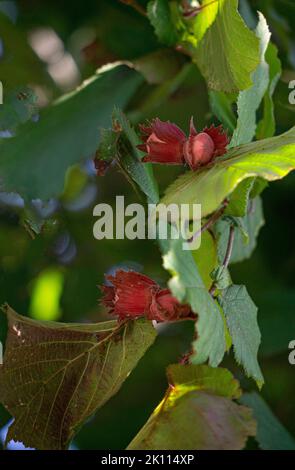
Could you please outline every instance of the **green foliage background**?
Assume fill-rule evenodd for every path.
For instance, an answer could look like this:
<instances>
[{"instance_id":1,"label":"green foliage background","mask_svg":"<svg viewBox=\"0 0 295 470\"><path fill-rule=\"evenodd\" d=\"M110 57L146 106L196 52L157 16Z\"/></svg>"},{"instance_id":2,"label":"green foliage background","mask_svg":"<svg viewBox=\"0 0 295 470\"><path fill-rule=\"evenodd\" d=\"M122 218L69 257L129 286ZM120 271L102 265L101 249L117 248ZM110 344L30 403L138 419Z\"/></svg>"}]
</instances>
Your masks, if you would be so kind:
<instances>
[{"instance_id":1,"label":"green foliage background","mask_svg":"<svg viewBox=\"0 0 295 470\"><path fill-rule=\"evenodd\" d=\"M57 300L45 318L68 322L99 321L106 318L97 302L100 295L97 285L103 282L104 274L115 266L127 266L141 269L149 276L165 284L169 277L160 264L158 247L151 241L96 241L91 233L94 220L92 213L93 206L99 202L113 203L117 194L125 195L126 203L138 201L137 196L120 172L112 168L106 177L97 179L86 165L73 167L67 174L66 186L60 201L42 229L42 235L32 240L29 232L39 227L40 221L34 212L34 222L30 210L13 206L0 199L0 303L7 301L18 312L41 318L43 312L38 305L38 285L40 294L46 296L39 279L46 279L56 291ZM162 48L149 22L135 10L115 0L86 0L82 2L39 0L0 3L11 4L7 11L17 16L12 31L7 31L5 17L0 16L0 31L18 52L7 66L0 59L0 78L3 82L5 93L12 93L19 87L37 85L46 91L49 101L63 94L64 90L47 73L46 64L42 64L26 48L26 36L36 28L53 28L76 62L82 80L95 72L96 68L106 63L125 59L135 61L144 55ZM288 362L288 344L295 336L295 173L282 180L271 184L263 194L265 225L259 236L258 246L250 259L230 267L236 284L245 284L259 309L258 319L263 340L258 355L267 386L262 389L262 394L276 415L290 432L295 436L295 369ZM164 330L116 395L83 427L75 439L75 445L82 449L116 449L125 448L145 422L166 391L165 367L177 361L189 347L193 333L191 324L170 325ZM160 83L140 84L136 95L129 101L126 111L134 122L156 116L164 120L168 119L187 130L189 116L194 114L199 129L213 120L205 82L195 65L183 67L184 57L176 55L171 69L165 70L166 77ZM251 26L253 12L260 10L267 19L282 62L283 74L274 93L276 132L280 134L288 130L293 124L295 107L288 103L288 81L293 79L295 35L291 22L294 17L295 9L292 1L263 0L259 1L242 1L241 13ZM181 172L178 168L156 167L155 172L161 191ZM251 389L250 381L246 380L230 355L224 362L240 380L243 390ZM81 136L75 129L70 137L72 148L80 144ZM9 419L8 414L0 407L0 429ZM0 316L0 337L5 338L5 320ZM52 161L44 161L44 174L51 173ZM80 121L89 119L81 107ZM115 95L120 85L119 77L113 86ZM62 120L58 125L62 131L65 124ZM49 140L46 144L49 149L54 144ZM24 144L19 153L26 150Z\"/></svg>"}]
</instances>

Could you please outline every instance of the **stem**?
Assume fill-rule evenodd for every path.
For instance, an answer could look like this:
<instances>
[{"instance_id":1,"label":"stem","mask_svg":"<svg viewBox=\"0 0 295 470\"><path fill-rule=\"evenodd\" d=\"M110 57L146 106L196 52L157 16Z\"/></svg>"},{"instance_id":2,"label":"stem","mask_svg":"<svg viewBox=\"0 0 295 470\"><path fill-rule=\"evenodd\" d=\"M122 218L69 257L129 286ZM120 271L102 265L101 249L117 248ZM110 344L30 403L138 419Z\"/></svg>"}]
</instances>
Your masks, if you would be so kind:
<instances>
[{"instance_id":1,"label":"stem","mask_svg":"<svg viewBox=\"0 0 295 470\"><path fill-rule=\"evenodd\" d=\"M235 229L233 225L231 225L230 228L228 242L226 252L222 265L221 265L223 269L226 269L228 267L230 260L232 252L234 240L234 231ZM216 286L214 282L213 283L209 290L209 294L211 294L211 296L214 296L216 290Z\"/></svg>"},{"instance_id":2,"label":"stem","mask_svg":"<svg viewBox=\"0 0 295 470\"><path fill-rule=\"evenodd\" d=\"M193 236L189 239L186 241L189 243L193 242L199 236L205 231L209 229L223 214L227 205L228 205L228 201L226 200L225 200L222 205L220 209L217 210L197 232L195 232Z\"/></svg>"},{"instance_id":3,"label":"stem","mask_svg":"<svg viewBox=\"0 0 295 470\"><path fill-rule=\"evenodd\" d=\"M222 265L224 269L228 267L232 252L234 239L234 226L232 225L231 224L230 229L228 243L226 252L224 260Z\"/></svg>"},{"instance_id":4,"label":"stem","mask_svg":"<svg viewBox=\"0 0 295 470\"><path fill-rule=\"evenodd\" d=\"M191 18L197 15L205 8L219 1L220 0L212 0L211 2L205 5L201 5L197 7L193 8L189 8L185 11L184 12L183 16L187 18Z\"/></svg>"},{"instance_id":5,"label":"stem","mask_svg":"<svg viewBox=\"0 0 295 470\"><path fill-rule=\"evenodd\" d=\"M213 298L216 290L216 287L214 283L213 283L209 290L209 293Z\"/></svg>"},{"instance_id":6,"label":"stem","mask_svg":"<svg viewBox=\"0 0 295 470\"><path fill-rule=\"evenodd\" d=\"M144 16L146 16L146 12L144 8L139 4L138 4L136 0L118 0L122 3L132 7L133 8L139 13Z\"/></svg>"}]
</instances>

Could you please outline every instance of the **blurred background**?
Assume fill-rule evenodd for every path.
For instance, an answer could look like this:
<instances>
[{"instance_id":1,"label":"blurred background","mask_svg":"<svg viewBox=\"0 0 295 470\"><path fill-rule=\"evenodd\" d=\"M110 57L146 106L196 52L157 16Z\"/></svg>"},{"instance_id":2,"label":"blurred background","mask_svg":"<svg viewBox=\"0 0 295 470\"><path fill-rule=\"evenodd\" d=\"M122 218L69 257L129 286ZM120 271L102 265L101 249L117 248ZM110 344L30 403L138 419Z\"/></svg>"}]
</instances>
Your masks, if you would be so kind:
<instances>
[{"instance_id":1,"label":"blurred background","mask_svg":"<svg viewBox=\"0 0 295 470\"><path fill-rule=\"evenodd\" d=\"M98 241L93 238L93 207L100 202L113 203L117 194L125 195L126 203L138 201L136 193L115 166L110 169L105 177L96 177L92 154L87 161L70 169L67 174L64 192L59 200L33 201L34 224L19 195L0 193L0 303L7 302L18 312L39 320L55 320L69 322L99 321L106 318L106 314L99 304L100 293L98 285L103 283L104 275L119 266L141 271L163 284L169 279L161 264L160 251L153 241ZM0 1L0 78L5 85L5 92L12 94L21 87L29 86L39 99L32 104L31 119L38 119L39 108L45 107L62 94L73 89L103 64L120 60L134 61L161 48L147 19L136 10L118 0L85 0L81 2L42 0ZM258 245L250 260L232 266L231 272L235 283L245 284L259 309L258 319L262 334L260 361L266 382L262 394L274 412L290 432L295 436L295 367L288 363L288 344L295 336L295 172L282 181L271 184L263 194L265 222L258 239ZM166 388L165 366L176 361L187 351L193 334L191 325L183 323L162 329L155 343L126 381L119 393L106 404L81 430L75 439L74 447L81 449L121 449L126 447L160 400ZM134 122L157 116L164 120L168 119L187 130L189 117L193 115L199 129L213 120L205 83L196 67L192 65L183 68L186 58L175 53L173 65L167 76L155 83L144 84L129 104L127 113ZM274 95L277 133L281 133L293 126L295 106L288 103L288 83L295 78L295 34L294 30L295 4L290 0L273 0L251 1L241 0L241 12L250 26L255 10L263 11L273 35L272 39L278 46L283 72ZM155 171L161 191L177 176L179 169L156 166ZM229 354L224 362L237 376L246 390L254 389L254 382L246 381ZM0 446L3 439L9 416L0 406ZM5 337L5 319L0 315L0 339ZM0 138L7 138L10 132L1 125ZM143 8L146 1L138 1Z\"/></svg>"}]
</instances>

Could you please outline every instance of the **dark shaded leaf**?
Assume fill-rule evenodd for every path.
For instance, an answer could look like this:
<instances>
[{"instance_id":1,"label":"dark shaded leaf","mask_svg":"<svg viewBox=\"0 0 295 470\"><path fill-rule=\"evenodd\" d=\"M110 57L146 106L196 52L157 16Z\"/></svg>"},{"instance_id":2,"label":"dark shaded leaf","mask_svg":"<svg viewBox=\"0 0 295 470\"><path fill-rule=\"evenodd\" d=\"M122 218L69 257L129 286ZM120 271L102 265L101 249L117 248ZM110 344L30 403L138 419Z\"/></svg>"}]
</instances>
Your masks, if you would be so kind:
<instances>
[{"instance_id":1,"label":"dark shaded leaf","mask_svg":"<svg viewBox=\"0 0 295 470\"><path fill-rule=\"evenodd\" d=\"M38 58L28 43L26 36L18 27L16 27L6 15L0 12L0 34L3 50L3 54L1 54L0 69L0 75L4 88L4 102L5 100L5 93L11 91L17 87L25 85L29 83L38 84L48 84L52 85L52 81L46 71L45 65Z\"/></svg>"},{"instance_id":2,"label":"dark shaded leaf","mask_svg":"<svg viewBox=\"0 0 295 470\"><path fill-rule=\"evenodd\" d=\"M295 440L279 421L259 394L253 392L251 393L247 393L242 396L239 401L253 410L253 414L257 422L257 433L256 438L262 450L295 450Z\"/></svg>"},{"instance_id":3,"label":"dark shaded leaf","mask_svg":"<svg viewBox=\"0 0 295 470\"><path fill-rule=\"evenodd\" d=\"M108 127L114 105L125 106L143 78L140 75L126 66L116 65L100 71L75 91L60 99L41 114L39 121L35 123L30 122L22 126L17 136L1 142L0 146L1 158L0 164L1 180L1 190L18 193L28 200L38 198L45 200L59 195L63 191L65 173L68 167L86 158L93 156L98 145L99 139L99 127Z\"/></svg>"},{"instance_id":4,"label":"dark shaded leaf","mask_svg":"<svg viewBox=\"0 0 295 470\"><path fill-rule=\"evenodd\" d=\"M236 117L233 111L232 105L234 101L234 99L226 93L210 90L209 95L210 106L214 115L216 115L220 122L223 124L224 128L228 130L228 132L232 133L236 126Z\"/></svg>"},{"instance_id":5,"label":"dark shaded leaf","mask_svg":"<svg viewBox=\"0 0 295 470\"><path fill-rule=\"evenodd\" d=\"M178 34L172 18L169 2L168 0L150 0L147 7L147 14L150 21L154 28L159 41L169 46L171 46L175 44L178 38Z\"/></svg>"},{"instance_id":6,"label":"dark shaded leaf","mask_svg":"<svg viewBox=\"0 0 295 470\"><path fill-rule=\"evenodd\" d=\"M11 132L15 131L19 125L24 123L30 119L34 114L37 110L37 97L32 90L26 87L22 87L12 92L5 96L5 101L0 107L0 131L4 131L8 130Z\"/></svg>"},{"instance_id":7,"label":"dark shaded leaf","mask_svg":"<svg viewBox=\"0 0 295 470\"><path fill-rule=\"evenodd\" d=\"M117 107L113 113L114 128L119 127L121 134L120 138L118 141L118 155L119 162L123 168L138 185L148 198L151 203L157 203L159 199L158 189L156 180L154 179L152 165L150 164L143 164L141 161L143 153L138 150L137 147L141 142L137 134L131 126L125 115Z\"/></svg>"},{"instance_id":8,"label":"dark shaded leaf","mask_svg":"<svg viewBox=\"0 0 295 470\"><path fill-rule=\"evenodd\" d=\"M90 416L110 398L115 394L155 338L155 331L151 323L144 320L133 321L119 324L115 321L109 321L96 324L63 324L51 322L38 322L19 315L6 305L5 310L8 316L9 328L3 366L0 367L0 400L15 419L9 430L7 441L13 440L23 442L26 446L41 449L66 449L77 430L85 421Z\"/></svg>"}]
</instances>

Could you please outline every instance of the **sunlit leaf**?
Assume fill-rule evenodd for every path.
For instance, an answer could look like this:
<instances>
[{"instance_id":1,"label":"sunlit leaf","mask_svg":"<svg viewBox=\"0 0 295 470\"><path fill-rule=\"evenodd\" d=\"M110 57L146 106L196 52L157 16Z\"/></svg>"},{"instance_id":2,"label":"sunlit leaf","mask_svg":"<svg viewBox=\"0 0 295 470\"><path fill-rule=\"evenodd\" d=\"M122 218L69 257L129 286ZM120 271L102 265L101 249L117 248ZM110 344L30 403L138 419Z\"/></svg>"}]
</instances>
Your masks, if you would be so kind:
<instances>
[{"instance_id":1,"label":"sunlit leaf","mask_svg":"<svg viewBox=\"0 0 295 470\"><path fill-rule=\"evenodd\" d=\"M201 243L199 249L192 251L193 257L197 266L199 272L206 288L209 289L212 283L212 279L210 274L217 265L218 264L217 257L217 251L216 244L215 240L210 232L207 231L202 234L201 239Z\"/></svg>"},{"instance_id":2,"label":"sunlit leaf","mask_svg":"<svg viewBox=\"0 0 295 470\"><path fill-rule=\"evenodd\" d=\"M201 169L195 172L189 171L180 177L167 189L166 194L160 201L165 204L201 204L202 208L202 216L204 217L214 211L222 202L226 197L230 195L240 182L247 178L254 176L259 176L268 181L273 181L282 178L295 168L295 126L287 132L278 136L243 145L232 149L223 157L210 167Z\"/></svg>"},{"instance_id":3,"label":"sunlit leaf","mask_svg":"<svg viewBox=\"0 0 295 470\"><path fill-rule=\"evenodd\" d=\"M235 450L242 449L246 443L247 437L255 435L256 426L250 409L238 405L232 400L239 397L240 393L239 386L229 371L225 369L213 369L207 366L189 366L173 365L168 367L167 372L169 387L164 398L154 411L146 423L128 447L129 450L152 449L171 450L175 449L196 450Z\"/></svg>"},{"instance_id":4,"label":"sunlit leaf","mask_svg":"<svg viewBox=\"0 0 295 470\"><path fill-rule=\"evenodd\" d=\"M252 83L251 78L251 74L256 68L259 62L259 45L258 40L253 32L248 29L239 14L237 9L238 5L238 0L219 0L218 5L218 13L215 20L211 26L207 29L206 33L193 52L193 57L207 81L209 88L230 93L249 88Z\"/></svg>"},{"instance_id":5,"label":"sunlit leaf","mask_svg":"<svg viewBox=\"0 0 295 470\"><path fill-rule=\"evenodd\" d=\"M265 55L270 38L270 33L265 19L263 15L259 12L259 21L256 30L256 34L260 42L260 62L257 68L252 75L253 85L248 89L240 92L237 101L237 109L238 115L237 126L235 130L229 146L232 147L250 142L254 137L256 129L256 113L267 89L269 81L269 67L265 59Z\"/></svg>"},{"instance_id":6,"label":"sunlit leaf","mask_svg":"<svg viewBox=\"0 0 295 470\"><path fill-rule=\"evenodd\" d=\"M195 15L191 21L191 27L189 26L189 31L190 29L193 35L188 38L194 43L192 44L198 45L199 41L203 38L206 32L214 22L219 11L219 7L218 2L210 0L205 0L201 2L202 8L197 15Z\"/></svg>"}]
</instances>

